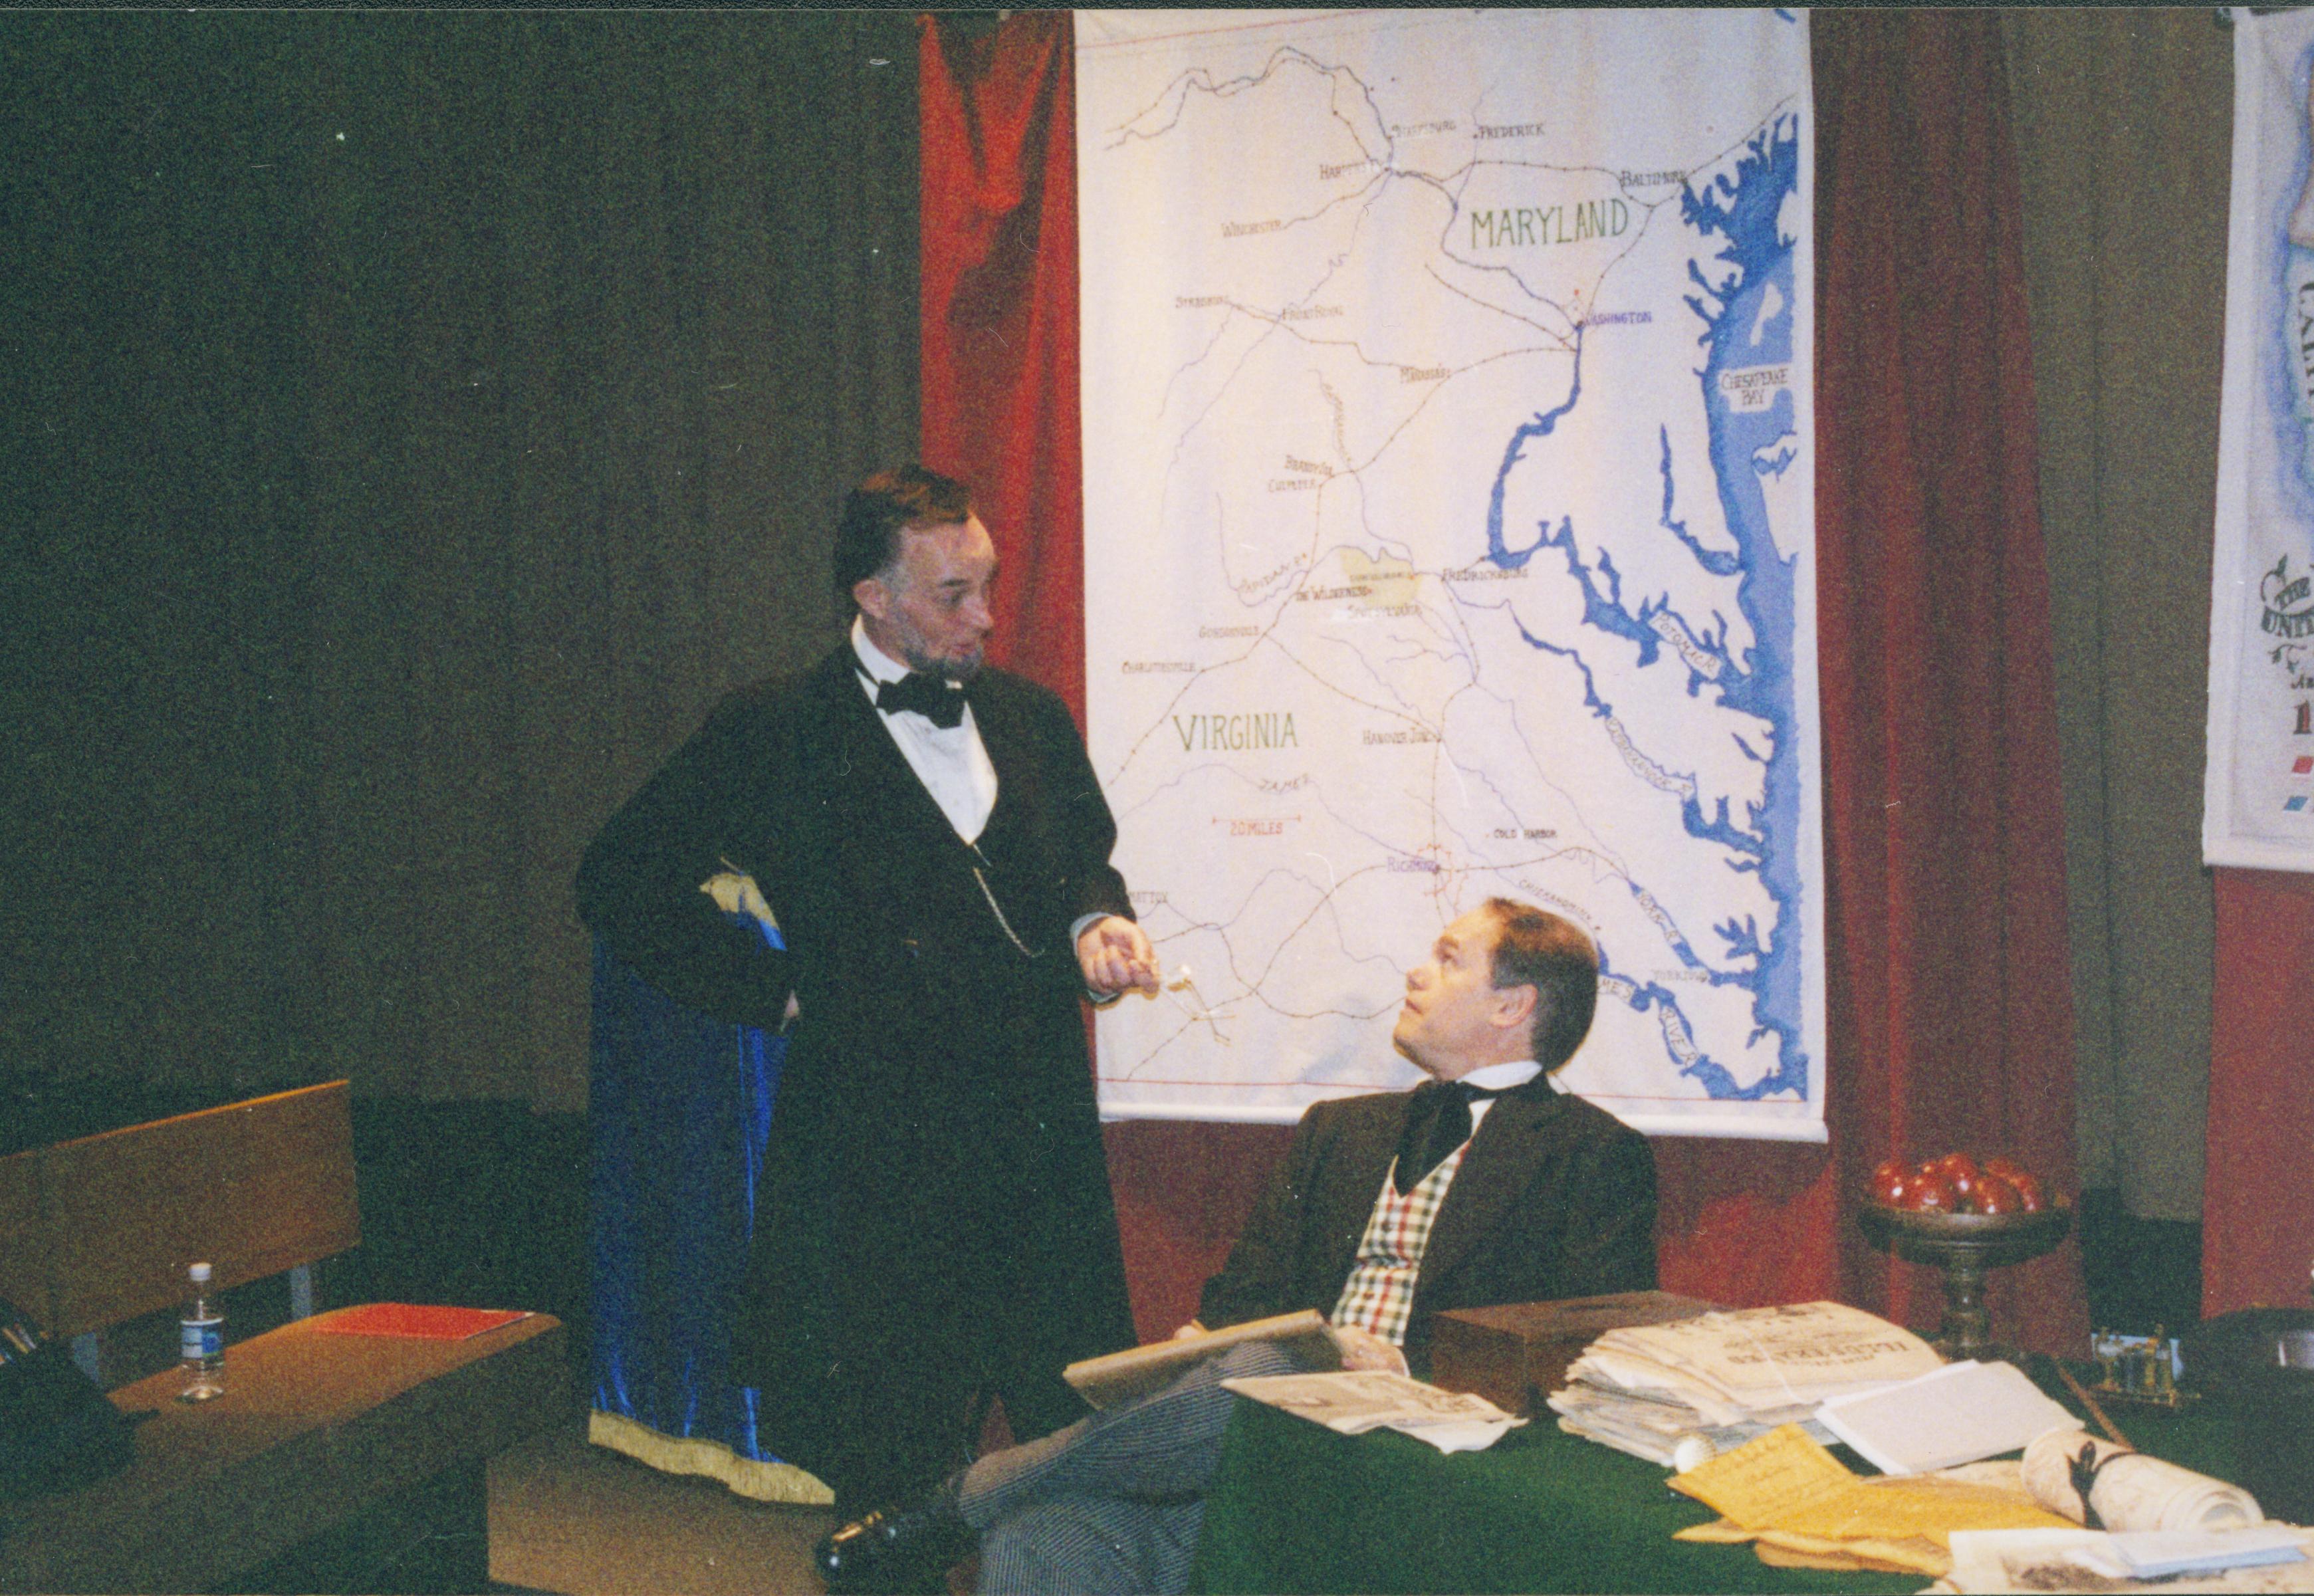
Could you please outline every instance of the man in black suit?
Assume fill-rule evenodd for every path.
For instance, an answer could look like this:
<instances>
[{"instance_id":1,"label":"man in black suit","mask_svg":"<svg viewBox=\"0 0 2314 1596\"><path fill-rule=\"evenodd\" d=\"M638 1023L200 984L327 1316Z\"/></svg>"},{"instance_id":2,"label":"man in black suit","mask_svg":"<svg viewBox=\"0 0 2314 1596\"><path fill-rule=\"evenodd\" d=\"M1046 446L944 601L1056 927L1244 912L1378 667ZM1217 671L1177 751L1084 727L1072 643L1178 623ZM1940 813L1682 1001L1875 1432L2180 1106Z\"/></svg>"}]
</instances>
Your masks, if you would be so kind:
<instances>
[{"instance_id":1,"label":"man in black suit","mask_svg":"<svg viewBox=\"0 0 2314 1596\"><path fill-rule=\"evenodd\" d=\"M1155 983L1154 958L1108 859L1116 831L1073 723L1057 697L982 661L997 557L961 483L909 466L871 477L848 498L836 535L835 588L856 610L851 639L799 678L737 691L610 821L588 849L577 882L581 915L614 954L672 998L720 1018L773 1030L793 1022L755 1203L747 1285L734 1325L733 1373L758 1389L763 1443L829 1483L848 1512L921 1491L964 1460L989 1396L1001 1396L1016 1435L1038 1436L1086 1411L1056 1372L1069 1362L1131 1344L1132 1329L1080 1005Z\"/></svg>"},{"instance_id":2,"label":"man in black suit","mask_svg":"<svg viewBox=\"0 0 2314 1596\"><path fill-rule=\"evenodd\" d=\"M1409 972L1392 1040L1432 1080L1412 1092L1357 1097L1312 1106L1221 1272L1205 1285L1199 1318L1183 1334L1307 1309L1329 1315L1345 1366L1405 1371L1426 1365L1431 1316L1441 1309L1653 1289L1656 1186L1651 1151L1643 1137L1550 1081L1587 1033L1596 1002L1596 950L1579 929L1539 909L1497 898L1447 925L1426 961ZM832 1588L902 1588L979 1547L983 1592L1091 1592L1186 1591L1209 1481L1233 1402L1222 1379L1298 1371L1279 1345L1254 1342L1208 1361L1161 1393L976 1462L921 1505L844 1525L819 1548Z\"/></svg>"}]
</instances>

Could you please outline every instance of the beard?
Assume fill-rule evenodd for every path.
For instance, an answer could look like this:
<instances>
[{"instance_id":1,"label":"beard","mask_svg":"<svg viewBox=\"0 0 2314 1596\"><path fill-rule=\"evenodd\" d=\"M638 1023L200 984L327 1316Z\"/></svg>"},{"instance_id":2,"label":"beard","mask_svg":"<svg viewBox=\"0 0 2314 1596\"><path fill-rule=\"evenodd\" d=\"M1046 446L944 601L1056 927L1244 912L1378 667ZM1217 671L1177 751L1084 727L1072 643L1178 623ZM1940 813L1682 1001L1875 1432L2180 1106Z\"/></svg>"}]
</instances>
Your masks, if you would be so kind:
<instances>
[{"instance_id":1,"label":"beard","mask_svg":"<svg viewBox=\"0 0 2314 1596\"><path fill-rule=\"evenodd\" d=\"M984 659L982 651L977 649L967 659L957 659L933 657L924 650L912 647L904 651L903 661L911 670L961 686L972 681L982 669Z\"/></svg>"},{"instance_id":2,"label":"beard","mask_svg":"<svg viewBox=\"0 0 2314 1596\"><path fill-rule=\"evenodd\" d=\"M936 656L923 634L902 620L893 625L897 657L911 670L960 685L967 683L979 673L984 664L985 648L976 646L967 658L959 659Z\"/></svg>"}]
</instances>

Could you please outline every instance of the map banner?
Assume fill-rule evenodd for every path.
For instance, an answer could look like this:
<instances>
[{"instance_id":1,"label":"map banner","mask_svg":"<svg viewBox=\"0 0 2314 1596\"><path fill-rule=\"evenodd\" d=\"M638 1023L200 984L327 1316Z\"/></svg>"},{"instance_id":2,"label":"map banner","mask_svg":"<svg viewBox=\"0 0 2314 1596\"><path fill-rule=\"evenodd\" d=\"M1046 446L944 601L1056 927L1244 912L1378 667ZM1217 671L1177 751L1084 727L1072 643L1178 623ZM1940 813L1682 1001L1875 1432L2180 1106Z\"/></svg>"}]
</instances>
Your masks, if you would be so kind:
<instances>
[{"instance_id":1,"label":"map banner","mask_svg":"<svg viewBox=\"0 0 2314 1596\"><path fill-rule=\"evenodd\" d=\"M2236 104L2213 571L2203 849L2206 864L2314 871L2314 181L2310 181L2310 82L2314 80L2314 14L2301 11L2262 17L2244 8L2235 11Z\"/></svg>"},{"instance_id":2,"label":"map banner","mask_svg":"<svg viewBox=\"0 0 2314 1596\"><path fill-rule=\"evenodd\" d=\"M1116 1004L1098 1022L1101 1106L1108 1115L1291 1122L1314 1099L1405 1086L1418 1076L1390 1046L1404 977L1445 923L1497 895L1541 904L1584 925L1601 949L1599 1017L1560 1082L1647 1132L1824 1139L1823 894L1814 590L1812 124L1805 12L1612 11L1076 13L1089 744L1122 834L1117 856L1163 963L1164 992Z\"/></svg>"}]
</instances>

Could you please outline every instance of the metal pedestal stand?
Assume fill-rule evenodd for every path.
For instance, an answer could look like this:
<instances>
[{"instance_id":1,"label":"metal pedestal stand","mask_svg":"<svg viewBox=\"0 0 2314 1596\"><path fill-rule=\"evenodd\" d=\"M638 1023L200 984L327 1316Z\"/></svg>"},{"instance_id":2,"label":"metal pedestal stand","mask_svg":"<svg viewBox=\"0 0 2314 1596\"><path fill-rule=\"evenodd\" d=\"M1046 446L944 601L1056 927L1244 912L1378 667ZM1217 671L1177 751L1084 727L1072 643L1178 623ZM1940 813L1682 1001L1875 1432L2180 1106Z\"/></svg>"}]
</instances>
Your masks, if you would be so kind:
<instances>
[{"instance_id":1,"label":"metal pedestal stand","mask_svg":"<svg viewBox=\"0 0 2314 1596\"><path fill-rule=\"evenodd\" d=\"M1995 1341L1983 1292L1990 1270L2036 1257L2055 1248L2071 1225L2071 1211L2059 1206L2036 1212L2000 1215L1947 1213L1893 1209L1874 1204L1859 1209L1859 1221L1872 1244L1909 1260L1935 1266L1945 1274L1946 1305L1943 1321L1931 1339L1938 1351L1949 1359L2016 1359L2016 1351Z\"/></svg>"}]
</instances>

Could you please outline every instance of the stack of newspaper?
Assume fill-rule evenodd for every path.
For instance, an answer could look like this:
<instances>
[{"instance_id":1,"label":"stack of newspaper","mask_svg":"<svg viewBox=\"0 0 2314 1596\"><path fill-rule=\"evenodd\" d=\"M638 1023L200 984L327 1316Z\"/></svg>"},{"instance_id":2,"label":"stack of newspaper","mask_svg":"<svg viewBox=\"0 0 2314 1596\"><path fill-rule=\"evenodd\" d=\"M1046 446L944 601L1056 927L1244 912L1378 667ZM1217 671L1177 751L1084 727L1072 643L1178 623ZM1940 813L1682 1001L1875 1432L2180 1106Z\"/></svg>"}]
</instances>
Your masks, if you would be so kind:
<instances>
[{"instance_id":1,"label":"stack of newspaper","mask_svg":"<svg viewBox=\"0 0 2314 1596\"><path fill-rule=\"evenodd\" d=\"M1860 1394L1915 1378L1942 1366L1942 1358L1920 1337L1875 1315L1835 1302L1818 1302L1711 1313L1674 1322L1613 1329L1598 1337L1568 1369L1568 1387L1548 1396L1561 1429L1666 1466L1690 1467L1701 1458L1730 1450L1785 1423L1798 1423L1822 1442L1835 1439L1814 1418L1818 1406L1831 1398Z\"/></svg>"}]
</instances>

